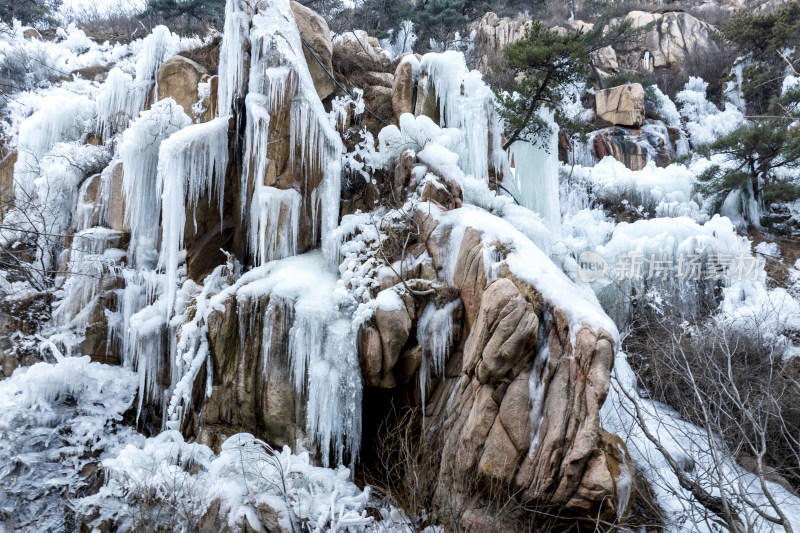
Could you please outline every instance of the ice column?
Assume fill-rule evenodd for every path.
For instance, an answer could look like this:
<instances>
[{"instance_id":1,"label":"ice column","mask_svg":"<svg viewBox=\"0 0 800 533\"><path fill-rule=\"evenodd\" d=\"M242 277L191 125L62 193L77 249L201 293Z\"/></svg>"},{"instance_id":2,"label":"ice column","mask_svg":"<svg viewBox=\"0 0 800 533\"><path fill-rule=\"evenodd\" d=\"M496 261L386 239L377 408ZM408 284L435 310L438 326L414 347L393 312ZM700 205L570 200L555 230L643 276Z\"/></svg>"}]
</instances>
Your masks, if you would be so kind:
<instances>
[{"instance_id":1,"label":"ice column","mask_svg":"<svg viewBox=\"0 0 800 533\"><path fill-rule=\"evenodd\" d=\"M514 187L518 193L517 198L523 206L539 214L550 229L557 232L560 226L560 212L558 170L558 127L554 120L552 111L542 108L538 113L540 118L544 120L550 129L550 135L535 144L521 140L514 142L509 150L509 155L513 162L513 177Z\"/></svg>"},{"instance_id":2,"label":"ice column","mask_svg":"<svg viewBox=\"0 0 800 533\"><path fill-rule=\"evenodd\" d=\"M176 290L180 251L184 243L184 232L186 221L186 208L195 210L202 195L207 193L209 204L213 198L217 198L219 213L222 220L224 179L228 160L228 117L219 117L209 122L189 126L177 132L161 143L159 152L157 189L162 189L162 242L159 263L166 275L166 308L167 316L171 315Z\"/></svg>"},{"instance_id":3,"label":"ice column","mask_svg":"<svg viewBox=\"0 0 800 533\"><path fill-rule=\"evenodd\" d=\"M429 303L420 318L417 328L417 337L418 343L422 348L422 359L419 371L419 383L423 409L424 409L426 393L432 373L440 376L444 374L445 365L454 337L453 313L461 304L461 300L457 299L446 304L441 308L437 308L433 302Z\"/></svg>"}]
</instances>

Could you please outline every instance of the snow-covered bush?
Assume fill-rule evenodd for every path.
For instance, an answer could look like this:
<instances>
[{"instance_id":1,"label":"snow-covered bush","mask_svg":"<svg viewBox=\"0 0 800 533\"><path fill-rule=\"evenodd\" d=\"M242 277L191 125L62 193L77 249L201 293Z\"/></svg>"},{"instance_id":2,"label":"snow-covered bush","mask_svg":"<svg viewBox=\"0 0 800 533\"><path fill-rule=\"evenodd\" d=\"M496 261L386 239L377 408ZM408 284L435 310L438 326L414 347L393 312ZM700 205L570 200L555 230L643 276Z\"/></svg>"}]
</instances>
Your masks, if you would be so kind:
<instances>
[{"instance_id":1,"label":"snow-covered bush","mask_svg":"<svg viewBox=\"0 0 800 533\"><path fill-rule=\"evenodd\" d=\"M731 132L743 123L745 119L741 111L730 102L726 102L723 110L719 110L713 103L708 101L706 94L708 83L697 77L690 77L683 90L676 95L676 100L680 105L680 112L686 121L686 129L693 145L697 146L709 143L721 136Z\"/></svg>"}]
</instances>

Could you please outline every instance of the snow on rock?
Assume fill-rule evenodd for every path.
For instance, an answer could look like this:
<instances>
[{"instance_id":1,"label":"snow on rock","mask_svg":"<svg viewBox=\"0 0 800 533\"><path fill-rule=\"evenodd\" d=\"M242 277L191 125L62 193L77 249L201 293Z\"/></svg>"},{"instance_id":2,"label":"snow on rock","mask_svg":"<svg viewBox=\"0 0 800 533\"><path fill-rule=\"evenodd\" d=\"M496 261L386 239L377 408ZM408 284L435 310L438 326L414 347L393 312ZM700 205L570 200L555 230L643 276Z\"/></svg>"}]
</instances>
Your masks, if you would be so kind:
<instances>
[{"instance_id":1,"label":"snow on rock","mask_svg":"<svg viewBox=\"0 0 800 533\"><path fill-rule=\"evenodd\" d=\"M575 166L572 170L573 178L582 181L599 200L611 203L623 202L652 216L661 217L673 217L688 216L701 223L708 220L708 215L701 209L702 199L693 194L695 179L693 172L682 165L674 164L661 169L651 162L643 170L633 171L612 157L608 156L592 167Z\"/></svg>"},{"instance_id":2,"label":"snow on rock","mask_svg":"<svg viewBox=\"0 0 800 533\"><path fill-rule=\"evenodd\" d=\"M431 53L424 55L419 66L419 78L425 80L425 84L419 88L420 94L418 100L435 97L439 105L440 126L461 130L463 137L463 142L457 151L464 172L488 183L490 167L503 168L503 160L505 156L500 146L502 129L499 118L495 111L495 99L491 88L482 81L480 71L467 69L466 62L463 54L452 50L441 53Z\"/></svg>"},{"instance_id":3,"label":"snow on rock","mask_svg":"<svg viewBox=\"0 0 800 533\"><path fill-rule=\"evenodd\" d=\"M480 232L484 242L508 242L510 249L504 259L511 273L540 292L545 301L565 312L570 325L571 336L575 334L582 325L589 325L596 331L602 328L611 334L617 347L619 339L617 328L603 310L589 287L575 285L553 261L535 244L519 230L503 219L472 206L465 207L439 214L439 224L434 232L434 237L448 234L447 238L439 238L448 245L443 252L442 267L448 279L452 281L461 242L466 228L471 227ZM491 273L492 264L484 267Z\"/></svg>"},{"instance_id":4,"label":"snow on rock","mask_svg":"<svg viewBox=\"0 0 800 533\"><path fill-rule=\"evenodd\" d=\"M324 465L328 465L331 449L337 464L341 464L346 452L352 458L358 457L361 429L361 381L354 326L350 318L340 312L335 300L336 278L328 272L321 253L314 252L271 262L247 272L232 284L227 284L223 266L219 267L205 281L203 287L196 287L191 280L186 281L178 299L194 301L194 317L180 326L175 360L177 379L167 413L173 422L179 422L191 403L192 385L202 366L210 363L207 320L211 312L221 308L226 299L235 295L240 307L253 308L262 305L263 298L276 298L292 309L287 353L273 354L269 352L272 343L263 343L265 365L270 357L281 357L286 359L298 397L306 397L306 431L312 443L319 447ZM246 326L241 332L243 343L248 333Z\"/></svg>"}]
</instances>

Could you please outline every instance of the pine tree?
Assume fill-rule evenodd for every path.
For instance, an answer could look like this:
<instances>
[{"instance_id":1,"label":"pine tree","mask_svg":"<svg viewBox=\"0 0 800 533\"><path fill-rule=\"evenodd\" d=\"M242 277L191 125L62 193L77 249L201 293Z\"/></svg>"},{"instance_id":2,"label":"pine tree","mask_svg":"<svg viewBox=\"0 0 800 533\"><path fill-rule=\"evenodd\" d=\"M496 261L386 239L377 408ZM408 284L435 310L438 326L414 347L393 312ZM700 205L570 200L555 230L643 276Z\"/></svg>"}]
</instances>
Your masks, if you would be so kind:
<instances>
[{"instance_id":1,"label":"pine tree","mask_svg":"<svg viewBox=\"0 0 800 533\"><path fill-rule=\"evenodd\" d=\"M560 112L557 105L561 100L563 91L567 86L586 79L589 56L583 34L579 32L560 34L548 29L540 21L534 20L529 27L524 38L505 47L503 53L513 79L505 91L497 95L500 105L499 112L506 124L506 141L503 148L507 149L517 140L524 140L535 144L550 135L549 126L535 113L543 105L555 111L556 122L561 125L569 122Z\"/></svg>"},{"instance_id":2,"label":"pine tree","mask_svg":"<svg viewBox=\"0 0 800 533\"><path fill-rule=\"evenodd\" d=\"M748 105L748 110L753 114L766 112L769 107L771 99L779 96L787 62L799 63L800 50L800 2L792 1L771 12L767 13L743 9L721 27L721 33L741 57L745 58L743 93Z\"/></svg>"},{"instance_id":3,"label":"pine tree","mask_svg":"<svg viewBox=\"0 0 800 533\"><path fill-rule=\"evenodd\" d=\"M53 16L61 6L63 0L5 0L0 3L0 20L10 25L13 20L18 20L24 25L39 26L53 24Z\"/></svg>"},{"instance_id":4,"label":"pine tree","mask_svg":"<svg viewBox=\"0 0 800 533\"><path fill-rule=\"evenodd\" d=\"M146 16L153 15L161 17L167 20L184 17L198 23L203 24L216 22L220 22L224 15L226 0L148 0L146 9L142 16Z\"/></svg>"},{"instance_id":5,"label":"pine tree","mask_svg":"<svg viewBox=\"0 0 800 533\"><path fill-rule=\"evenodd\" d=\"M753 122L717 139L710 144L698 148L698 154L707 157L714 155L722 155L725 163L712 165L698 176L697 190L711 198L717 210L732 191L741 190L747 198L752 198L760 205L768 206L772 203L800 199L800 181L795 177L800 166L800 133L797 120L800 116L800 88L786 92L782 97L773 99L769 108L770 116ZM756 219L750 223L759 223Z\"/></svg>"}]
</instances>

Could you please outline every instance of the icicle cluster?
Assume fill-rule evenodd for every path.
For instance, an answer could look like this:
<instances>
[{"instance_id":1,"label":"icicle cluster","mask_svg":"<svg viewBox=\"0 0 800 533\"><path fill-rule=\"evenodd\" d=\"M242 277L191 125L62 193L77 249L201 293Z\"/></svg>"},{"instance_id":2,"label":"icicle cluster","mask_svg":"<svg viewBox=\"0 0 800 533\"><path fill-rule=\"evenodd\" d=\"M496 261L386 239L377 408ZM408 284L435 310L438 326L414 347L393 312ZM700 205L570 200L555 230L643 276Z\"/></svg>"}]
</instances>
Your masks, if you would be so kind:
<instances>
[{"instance_id":1,"label":"icicle cluster","mask_svg":"<svg viewBox=\"0 0 800 533\"><path fill-rule=\"evenodd\" d=\"M224 198L224 179L228 161L228 117L220 117L206 123L189 126L175 133L162 142L159 150L157 190L162 190L162 243L159 263L164 269L166 276L166 303L167 313L171 313L177 284L177 275L179 263L179 253L183 245L186 220L186 207L195 211L202 196L206 195L210 204L213 198L217 200L221 224Z\"/></svg>"},{"instance_id":2,"label":"icicle cluster","mask_svg":"<svg viewBox=\"0 0 800 533\"><path fill-rule=\"evenodd\" d=\"M125 217L131 231L130 258L135 268L154 268L158 238L159 216L161 209L161 191L157 177L158 160L161 143L174 133L192 123L180 106L171 99L165 99L154 104L150 110L146 111L124 132L119 148L119 153L124 170L123 189L126 202Z\"/></svg>"},{"instance_id":3,"label":"icicle cluster","mask_svg":"<svg viewBox=\"0 0 800 533\"><path fill-rule=\"evenodd\" d=\"M490 166L499 169L504 167L504 156L501 146L502 128L494 107L494 96L490 87L482 81L480 71L468 70L463 54L451 50L440 54L430 53L424 56L419 66L420 74L426 73L425 84L421 89L425 98L432 97L431 87L439 103L441 125L450 128L457 128L463 133L464 141L459 153L462 170L467 174L488 182Z\"/></svg>"},{"instance_id":4,"label":"icicle cluster","mask_svg":"<svg viewBox=\"0 0 800 533\"><path fill-rule=\"evenodd\" d=\"M109 73L105 82L99 91L96 99L97 111L96 126L98 135L106 139L126 129L129 125L131 120L135 118L144 107L148 95L150 91L151 80L134 80L132 76L115 67Z\"/></svg>"},{"instance_id":5,"label":"icicle cluster","mask_svg":"<svg viewBox=\"0 0 800 533\"><path fill-rule=\"evenodd\" d=\"M557 232L561 222L559 195L558 170L559 166L558 157L558 126L555 122L552 111L541 108L538 113L550 129L550 135L538 144L522 141L514 142L509 149L509 154L512 160L514 187L517 193L516 197L520 204L541 215L551 230Z\"/></svg>"},{"instance_id":6,"label":"icicle cluster","mask_svg":"<svg viewBox=\"0 0 800 533\"><path fill-rule=\"evenodd\" d=\"M309 205L300 207L311 211L289 216L293 223L280 225L282 234L276 241L286 241L290 249L288 233L292 232L294 216L305 216L311 218L312 242L317 240L317 227L321 226L323 243L338 223L342 144L338 134L332 126L318 97L305 61L299 32L288 2L279 0L262 7L253 15L250 36L251 51L248 92L246 99L246 152L242 178L242 213L246 212L247 191L253 191L250 223L248 247L260 262L281 256L280 251L261 248L263 243L253 243L251 238L260 235L260 228L275 227L277 223L269 221L270 211L274 211L277 200L268 198L275 193L264 193L263 182L267 159L269 118L272 113L285 112L286 105L290 106L289 160L295 174L302 176L303 193L310 199ZM220 97L233 98L233 88L241 84L237 65L244 60L234 59L234 51L230 49L229 58L224 71L220 70L227 79L220 82L220 87L227 87ZM311 176L322 176L320 184L312 191ZM232 28L231 43L236 39L236 30ZM231 0L229 7L236 12Z\"/></svg>"},{"instance_id":7,"label":"icicle cluster","mask_svg":"<svg viewBox=\"0 0 800 533\"><path fill-rule=\"evenodd\" d=\"M425 406L426 391L430 384L430 379L432 374L440 376L444 374L445 364L454 340L454 333L453 314L461 306L461 299L456 299L439 308L432 302L427 305L419 320L417 327L417 337L418 343L422 348L422 359L419 371L419 384L421 396L421 405Z\"/></svg>"}]
</instances>

